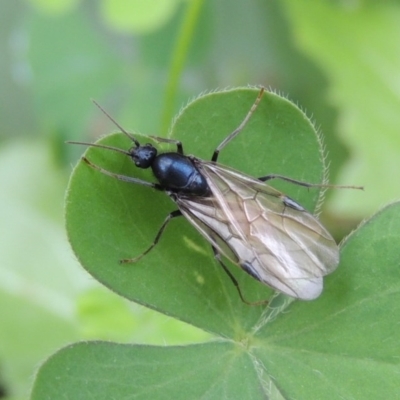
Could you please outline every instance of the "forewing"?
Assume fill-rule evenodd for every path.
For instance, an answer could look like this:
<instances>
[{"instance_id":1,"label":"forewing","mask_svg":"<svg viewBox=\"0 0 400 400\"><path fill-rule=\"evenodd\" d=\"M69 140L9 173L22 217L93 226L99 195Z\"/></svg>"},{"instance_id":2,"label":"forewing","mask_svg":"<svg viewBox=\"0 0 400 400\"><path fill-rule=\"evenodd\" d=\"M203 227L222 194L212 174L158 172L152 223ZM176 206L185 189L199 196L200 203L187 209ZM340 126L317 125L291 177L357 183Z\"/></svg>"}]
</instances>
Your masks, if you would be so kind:
<instances>
[{"instance_id":1,"label":"forewing","mask_svg":"<svg viewBox=\"0 0 400 400\"><path fill-rule=\"evenodd\" d=\"M181 199L180 208L185 215L208 240L223 254L239 265L254 277L278 290L291 296L303 299L312 299L318 297L323 288L322 277L336 269L338 262L338 248L332 237L315 217L300 207L292 207L283 194L262 182L229 168L209 162L194 159L196 165L207 180L212 192L213 196L202 199Z\"/></svg>"}]
</instances>

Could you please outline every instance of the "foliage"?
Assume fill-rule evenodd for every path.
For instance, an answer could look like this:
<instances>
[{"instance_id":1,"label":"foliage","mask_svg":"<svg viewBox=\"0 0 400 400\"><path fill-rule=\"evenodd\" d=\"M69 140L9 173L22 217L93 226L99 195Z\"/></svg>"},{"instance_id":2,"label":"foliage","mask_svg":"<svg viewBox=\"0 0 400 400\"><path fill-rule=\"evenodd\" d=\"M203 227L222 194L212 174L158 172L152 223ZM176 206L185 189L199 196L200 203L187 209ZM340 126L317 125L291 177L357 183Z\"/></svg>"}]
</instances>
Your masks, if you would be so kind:
<instances>
[{"instance_id":1,"label":"foliage","mask_svg":"<svg viewBox=\"0 0 400 400\"><path fill-rule=\"evenodd\" d=\"M147 188L126 184L103 175L80 162L72 175L67 197L67 229L72 246L83 266L102 283L123 296L213 333L219 341L176 347L162 347L99 342L79 343L63 349L48 360L40 370L33 392L33 399L51 398L62 392L65 398L78 398L88 393L97 398L124 397L133 394L137 398L263 398L267 397L308 399L342 397L346 398L395 397L397 392L399 337L390 314L379 311L390 306L395 314L399 311L399 273L396 244L400 236L399 214L400 202L387 207L351 235L341 249L342 260L338 271L326 278L326 289L321 298L312 302L293 302L282 295L273 298L268 306L250 307L242 302L230 281L212 257L206 243L183 220L170 228L156 249L135 265L121 266L116 260L138 254L145 249L170 206L161 195ZM223 160L245 166L259 176L266 162L263 156L269 148L267 162L277 167L280 174L290 173L297 179L317 181L324 176L318 138L311 124L293 104L273 94L266 94L249 125ZM209 153L238 124L256 96L257 90L244 89L206 95L188 105L176 120L171 132L172 138L183 138L185 148L198 147L201 154ZM117 173L138 176L136 169L125 156L91 147L85 154L91 161ZM241 271L235 271L243 291L255 300L272 292ZM312 210L318 199L318 193L295 187L292 195ZM102 139L101 143L127 149L127 138L118 134ZM377 384L383 380L387 382L384 389Z\"/></svg>"},{"instance_id":2,"label":"foliage","mask_svg":"<svg viewBox=\"0 0 400 400\"><path fill-rule=\"evenodd\" d=\"M384 204L399 198L399 137L397 133L399 88L397 84L400 59L398 48L399 4L393 1L322 1L317 4L305 0L259 1L224 0L214 1L142 1L17 0L0 2L0 50L2 55L0 65L0 187L0 213L4 228L0 232L0 394L8 399L25 399L38 365L57 349L77 340L98 339L158 345L200 342L210 337L209 333L131 302L102 287L85 273L71 253L63 224L63 198L68 177L82 149L65 145L65 140L95 140L112 128L88 99L95 97L125 128L165 136L171 119L188 99L206 90L260 83L285 93L311 115L323 132L328 155L331 183L365 185L366 191L329 191L321 216L335 237L340 238L354 227L361 218L371 215ZM233 159L243 144L240 138L222 156L222 161L256 174L259 170L250 171L247 159ZM210 148L181 132L174 132L184 139L188 151L209 158ZM265 161L268 173L282 171L291 164L273 157ZM161 212L153 218L141 243L146 247L162 217ZM383 340L390 336L390 325L370 323ZM306 204L313 204L297 188L281 187ZM184 247L196 248L198 235L188 230ZM385 242L368 242L367 255L375 248L389 249ZM373 227L378 217L397 209L395 202L369 222ZM266 148L269 155L281 146L277 137ZM168 231L183 232L185 221L177 222ZM286 174L308 173L299 168L300 163ZM210 264L208 247L204 246L204 259ZM363 287L358 278L351 281L355 288ZM131 242L126 251L130 256L135 250ZM383 241L395 236L380 232ZM390 304L390 315L396 320L396 311ZM197 135L202 126L190 126ZM169 246L167 234L161 246ZM294 157L298 148L289 146ZM328 281L342 272L343 266ZM375 265L386 265L382 260Z\"/></svg>"}]
</instances>

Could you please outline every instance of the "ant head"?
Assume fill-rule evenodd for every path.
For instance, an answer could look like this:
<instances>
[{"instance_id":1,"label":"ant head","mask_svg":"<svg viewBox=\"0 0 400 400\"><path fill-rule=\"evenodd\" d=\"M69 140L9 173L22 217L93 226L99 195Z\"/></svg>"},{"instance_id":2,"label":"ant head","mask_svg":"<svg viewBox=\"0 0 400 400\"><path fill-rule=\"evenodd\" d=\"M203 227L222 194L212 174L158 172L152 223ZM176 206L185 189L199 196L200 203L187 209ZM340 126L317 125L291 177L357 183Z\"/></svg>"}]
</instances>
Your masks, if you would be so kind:
<instances>
[{"instance_id":1,"label":"ant head","mask_svg":"<svg viewBox=\"0 0 400 400\"><path fill-rule=\"evenodd\" d=\"M149 168L152 164L157 155L157 149L149 143L145 145L141 145L133 147L128 151L129 155L132 159L136 166L143 169Z\"/></svg>"},{"instance_id":2,"label":"ant head","mask_svg":"<svg viewBox=\"0 0 400 400\"><path fill-rule=\"evenodd\" d=\"M112 117L95 101L93 100L94 104L122 131L134 144L128 151L118 148L106 145L72 141L66 142L72 144L77 144L100 148L106 149L124 154L130 157L137 167L144 169L149 168L152 164L157 155L157 151L155 147L150 144L142 145L139 142L133 135L129 133Z\"/></svg>"}]
</instances>

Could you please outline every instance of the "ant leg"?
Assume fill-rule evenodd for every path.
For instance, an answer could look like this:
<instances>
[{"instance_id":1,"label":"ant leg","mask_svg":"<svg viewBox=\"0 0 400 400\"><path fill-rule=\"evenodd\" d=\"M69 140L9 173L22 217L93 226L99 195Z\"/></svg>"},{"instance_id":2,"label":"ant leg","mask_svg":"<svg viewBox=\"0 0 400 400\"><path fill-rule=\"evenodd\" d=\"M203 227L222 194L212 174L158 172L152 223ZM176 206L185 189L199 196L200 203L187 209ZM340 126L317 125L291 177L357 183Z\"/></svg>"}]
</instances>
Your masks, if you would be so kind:
<instances>
[{"instance_id":1,"label":"ant leg","mask_svg":"<svg viewBox=\"0 0 400 400\"><path fill-rule=\"evenodd\" d=\"M173 144L177 146L177 151L178 153L183 155L183 149L182 142L178 140L171 139L159 137L151 135L148 136L159 143L166 143Z\"/></svg>"},{"instance_id":2,"label":"ant leg","mask_svg":"<svg viewBox=\"0 0 400 400\"><path fill-rule=\"evenodd\" d=\"M218 158L220 151L232 140L240 133L247 123L259 104L264 93L265 89L261 87L260 91L255 101L247 114L244 119L237 128L224 139L215 150L212 156L211 161L216 162Z\"/></svg>"},{"instance_id":3,"label":"ant leg","mask_svg":"<svg viewBox=\"0 0 400 400\"><path fill-rule=\"evenodd\" d=\"M162 191L164 190L159 184L145 181L137 178L127 176L114 173L111 172L95 164L94 164L85 157L82 157L82 160L92 168L106 175L119 180L130 183L138 184L156 189Z\"/></svg>"},{"instance_id":4,"label":"ant leg","mask_svg":"<svg viewBox=\"0 0 400 400\"><path fill-rule=\"evenodd\" d=\"M161 226L153 242L147 250L138 256L134 258L130 259L124 259L120 260L121 265L122 264L129 263L133 263L138 261L147 254L156 246L164 231L167 225L171 220L172 219L176 217L182 216L182 214L180 210L175 210L168 215Z\"/></svg>"},{"instance_id":5,"label":"ant leg","mask_svg":"<svg viewBox=\"0 0 400 400\"><path fill-rule=\"evenodd\" d=\"M212 246L213 254L214 252L214 257L219 263L227 274L236 288L242 301L246 304L252 306L264 305L268 304L268 300L257 301L255 302L250 302L245 299L241 291L239 284L237 280L226 266L222 261L221 259L221 255L214 246Z\"/></svg>"},{"instance_id":6,"label":"ant leg","mask_svg":"<svg viewBox=\"0 0 400 400\"><path fill-rule=\"evenodd\" d=\"M269 180L275 179L279 179L295 184L309 188L312 187L335 188L344 189L358 189L363 190L364 188L360 186L349 186L341 185L319 184L315 184L297 180L280 175L276 174L272 174L257 178L261 181L265 182Z\"/></svg>"}]
</instances>

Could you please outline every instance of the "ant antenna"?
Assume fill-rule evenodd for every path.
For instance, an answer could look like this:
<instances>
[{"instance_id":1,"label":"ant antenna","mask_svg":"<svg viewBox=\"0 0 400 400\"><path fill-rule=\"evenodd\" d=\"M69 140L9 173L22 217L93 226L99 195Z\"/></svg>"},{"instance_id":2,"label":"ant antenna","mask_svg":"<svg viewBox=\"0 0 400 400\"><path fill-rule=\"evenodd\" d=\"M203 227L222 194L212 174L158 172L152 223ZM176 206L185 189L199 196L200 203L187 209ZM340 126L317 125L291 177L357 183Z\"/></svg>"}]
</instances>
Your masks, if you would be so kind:
<instances>
[{"instance_id":1,"label":"ant antenna","mask_svg":"<svg viewBox=\"0 0 400 400\"><path fill-rule=\"evenodd\" d=\"M133 141L137 148L138 147L140 146L140 144L134 136L126 131L107 111L98 103L93 99L92 98L92 102L101 110L103 114L107 116L121 131L122 132Z\"/></svg>"},{"instance_id":2,"label":"ant antenna","mask_svg":"<svg viewBox=\"0 0 400 400\"><path fill-rule=\"evenodd\" d=\"M104 145L94 143L75 141L68 141L65 143L70 144L85 145L87 146L101 148L114 151L121 153L125 155L131 156L131 154L127 151L115 147Z\"/></svg>"}]
</instances>

